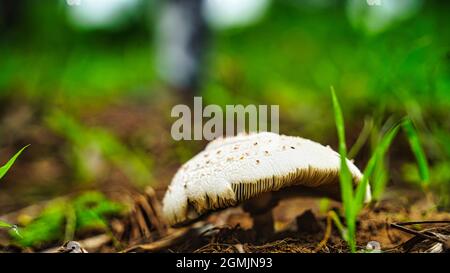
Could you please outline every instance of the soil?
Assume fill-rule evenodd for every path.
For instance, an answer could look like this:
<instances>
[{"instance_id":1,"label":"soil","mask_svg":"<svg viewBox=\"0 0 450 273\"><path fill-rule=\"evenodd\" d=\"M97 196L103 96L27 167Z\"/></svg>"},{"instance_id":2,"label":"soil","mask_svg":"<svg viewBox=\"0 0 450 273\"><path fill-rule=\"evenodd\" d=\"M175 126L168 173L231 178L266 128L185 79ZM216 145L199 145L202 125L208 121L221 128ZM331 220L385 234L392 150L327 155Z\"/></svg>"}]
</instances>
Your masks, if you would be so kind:
<instances>
[{"instance_id":1,"label":"soil","mask_svg":"<svg viewBox=\"0 0 450 273\"><path fill-rule=\"evenodd\" d=\"M235 213L224 212L208 220L212 223L227 213L230 226L216 229L213 233L207 233L195 239L196 242L186 242L179 246L167 251L184 252L226 252L237 253L241 252L260 253L342 253L349 252L349 248L333 224L331 236L323 248L318 249L319 243L323 240L327 222L326 218L323 214L304 209L314 207L313 211L317 211L317 205L313 204L315 200L305 200L300 199L283 202L274 212L277 226L282 228L271 238L264 242L257 242L253 228L247 229L236 223L240 218L244 225L250 226L251 219L237 208ZM436 211L426 199L421 199L414 204L408 206L396 200L385 200L363 210L358 220L357 229L357 243L359 251L365 251L369 242L374 241L378 242L383 252L406 252L402 245L415 236L393 228L390 224L413 220L417 221L435 220L450 221L450 213ZM413 230L421 230L432 227L441 229L441 233L446 235L447 240L450 239L450 226L448 222L443 224L415 225ZM418 248L411 247L410 252L424 252L435 242L429 242L429 244ZM292 219L293 210L305 211ZM311 222L298 221L299 218L306 218ZM311 230L310 226L317 226L317 231L315 228ZM291 207L290 212L286 211L286 207ZM303 222L303 226L298 225Z\"/></svg>"}]
</instances>

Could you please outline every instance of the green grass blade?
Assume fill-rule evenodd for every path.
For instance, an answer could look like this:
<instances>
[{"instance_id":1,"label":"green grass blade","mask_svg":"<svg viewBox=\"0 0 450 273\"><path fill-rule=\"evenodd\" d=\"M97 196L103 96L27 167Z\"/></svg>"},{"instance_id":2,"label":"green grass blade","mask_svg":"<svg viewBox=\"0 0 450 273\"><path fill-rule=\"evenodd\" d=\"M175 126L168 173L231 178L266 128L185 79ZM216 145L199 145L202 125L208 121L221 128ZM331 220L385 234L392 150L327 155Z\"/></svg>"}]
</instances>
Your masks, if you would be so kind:
<instances>
[{"instance_id":1,"label":"green grass blade","mask_svg":"<svg viewBox=\"0 0 450 273\"><path fill-rule=\"evenodd\" d=\"M356 141L353 145L348 153L348 158L352 159L356 157L356 156L367 141L369 139L371 131L374 126L374 122L373 118L366 118L364 122L364 124L363 128Z\"/></svg>"},{"instance_id":2,"label":"green grass blade","mask_svg":"<svg viewBox=\"0 0 450 273\"><path fill-rule=\"evenodd\" d=\"M19 231L18 227L15 225L10 224L1 220L0 221L0 229L2 228L11 230L14 233L19 237L22 238L22 236Z\"/></svg>"},{"instance_id":3,"label":"green grass blade","mask_svg":"<svg viewBox=\"0 0 450 273\"><path fill-rule=\"evenodd\" d=\"M345 129L344 120L341 108L338 100L333 86L331 86L331 91L335 120L335 124L336 124L339 142L339 153L344 155L345 156L346 156L346 152L345 133Z\"/></svg>"},{"instance_id":4,"label":"green grass blade","mask_svg":"<svg viewBox=\"0 0 450 273\"><path fill-rule=\"evenodd\" d=\"M328 213L328 217L330 217L335 224L335 225L338 229L343 239L347 241L348 239L348 232L347 230L341 222L339 217L336 213L335 211L331 210Z\"/></svg>"},{"instance_id":5,"label":"green grass blade","mask_svg":"<svg viewBox=\"0 0 450 273\"><path fill-rule=\"evenodd\" d=\"M319 208L319 212L325 214L328 210L329 212L330 206L330 199L326 198L321 198L319 201L319 205L318 203Z\"/></svg>"},{"instance_id":6,"label":"green grass blade","mask_svg":"<svg viewBox=\"0 0 450 273\"><path fill-rule=\"evenodd\" d=\"M10 224L1 220L0 221L0 228L11 228L13 225Z\"/></svg>"},{"instance_id":7,"label":"green grass blade","mask_svg":"<svg viewBox=\"0 0 450 273\"><path fill-rule=\"evenodd\" d=\"M401 124L395 126L384 135L380 141L380 143L375 150L370 158L366 167L364 171L362 180L357 187L356 192L355 202L357 207L356 210L359 211L362 207L364 200L366 189L369 182L369 177L371 177L375 169L378 160L384 156L396 135L397 135ZM377 187L377 185L373 185L373 187Z\"/></svg>"},{"instance_id":8,"label":"green grass blade","mask_svg":"<svg viewBox=\"0 0 450 273\"><path fill-rule=\"evenodd\" d=\"M386 163L385 156L380 156L377 161L374 172L371 179L372 179L372 185L377 185L373 187L372 188L372 198L375 200L380 200L385 190L387 183L389 179L388 176L388 172Z\"/></svg>"},{"instance_id":9,"label":"green grass blade","mask_svg":"<svg viewBox=\"0 0 450 273\"><path fill-rule=\"evenodd\" d=\"M411 120L409 119L403 123L403 129L404 129L410 144L413 153L416 159L419 170L419 174L422 182L424 186L429 185L429 168L426 156L424 152L417 133Z\"/></svg>"},{"instance_id":10,"label":"green grass blade","mask_svg":"<svg viewBox=\"0 0 450 273\"><path fill-rule=\"evenodd\" d=\"M335 88L331 87L331 91L335 120L339 142L339 153L341 157L340 174L340 182L342 198L344 204L344 208L346 207L350 210L352 206L353 192L353 187L352 178L346 162L346 152L345 133L345 129L344 120L341 108L334 89Z\"/></svg>"},{"instance_id":11,"label":"green grass blade","mask_svg":"<svg viewBox=\"0 0 450 273\"><path fill-rule=\"evenodd\" d=\"M347 164L346 155L347 155L345 139L345 129L344 120L341 108L333 87L331 87L331 91L335 120L339 142L339 153L341 158L340 167L340 181L341 193L346 221L347 227L347 235L346 239L349 245L352 252L356 251L355 233L356 231L356 215L354 207L353 192L353 180L349 169Z\"/></svg>"},{"instance_id":12,"label":"green grass blade","mask_svg":"<svg viewBox=\"0 0 450 273\"><path fill-rule=\"evenodd\" d=\"M13 156L4 166L0 167L0 179L3 178L8 171L14 163L18 157L29 145L28 145L24 147Z\"/></svg>"},{"instance_id":13,"label":"green grass blade","mask_svg":"<svg viewBox=\"0 0 450 273\"><path fill-rule=\"evenodd\" d=\"M72 241L75 235L77 219L76 218L76 212L72 204L67 202L65 212L65 231L64 240L66 241Z\"/></svg>"}]
</instances>

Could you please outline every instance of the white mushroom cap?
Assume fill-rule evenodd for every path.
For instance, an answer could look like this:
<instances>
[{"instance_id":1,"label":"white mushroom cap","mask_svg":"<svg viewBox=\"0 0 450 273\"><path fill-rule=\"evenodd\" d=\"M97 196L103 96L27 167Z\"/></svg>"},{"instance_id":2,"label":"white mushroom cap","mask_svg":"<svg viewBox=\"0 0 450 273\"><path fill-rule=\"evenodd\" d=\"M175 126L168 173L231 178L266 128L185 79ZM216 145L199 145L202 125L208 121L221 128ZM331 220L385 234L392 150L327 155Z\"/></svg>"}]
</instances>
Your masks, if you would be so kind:
<instances>
[{"instance_id":1,"label":"white mushroom cap","mask_svg":"<svg viewBox=\"0 0 450 273\"><path fill-rule=\"evenodd\" d=\"M243 142L248 141L250 137L255 137L259 135L260 134L253 133L249 134L245 133L240 133L236 136L228 137L219 137L208 143L205 148L205 151L216 149L222 146L239 143L239 142ZM265 132L263 133L259 133L262 134L274 134Z\"/></svg>"},{"instance_id":2,"label":"white mushroom cap","mask_svg":"<svg viewBox=\"0 0 450 273\"><path fill-rule=\"evenodd\" d=\"M207 145L206 149L198 154L182 166L175 175L163 199L163 213L171 225L186 223L197 218L206 212L237 205L242 202L266 192L273 192L289 186L303 186L317 188L322 186L336 188L339 192L340 155L330 148L313 141L298 137L285 136L267 132L263 132L215 140ZM355 184L361 180L362 175L358 168L351 162L346 160ZM366 191L366 200L370 200L370 187Z\"/></svg>"}]
</instances>

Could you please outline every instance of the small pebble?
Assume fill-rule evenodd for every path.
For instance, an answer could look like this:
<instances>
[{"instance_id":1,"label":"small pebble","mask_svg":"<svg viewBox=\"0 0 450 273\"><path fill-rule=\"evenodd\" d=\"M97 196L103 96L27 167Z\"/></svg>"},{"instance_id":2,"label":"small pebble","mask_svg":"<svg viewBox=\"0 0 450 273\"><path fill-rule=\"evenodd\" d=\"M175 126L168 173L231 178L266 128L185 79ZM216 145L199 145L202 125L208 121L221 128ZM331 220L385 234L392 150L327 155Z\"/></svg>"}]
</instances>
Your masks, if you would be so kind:
<instances>
[{"instance_id":1,"label":"small pebble","mask_svg":"<svg viewBox=\"0 0 450 273\"><path fill-rule=\"evenodd\" d=\"M375 241L369 241L366 246L366 250L368 250L373 253L380 253L381 251L381 246L379 242Z\"/></svg>"}]
</instances>

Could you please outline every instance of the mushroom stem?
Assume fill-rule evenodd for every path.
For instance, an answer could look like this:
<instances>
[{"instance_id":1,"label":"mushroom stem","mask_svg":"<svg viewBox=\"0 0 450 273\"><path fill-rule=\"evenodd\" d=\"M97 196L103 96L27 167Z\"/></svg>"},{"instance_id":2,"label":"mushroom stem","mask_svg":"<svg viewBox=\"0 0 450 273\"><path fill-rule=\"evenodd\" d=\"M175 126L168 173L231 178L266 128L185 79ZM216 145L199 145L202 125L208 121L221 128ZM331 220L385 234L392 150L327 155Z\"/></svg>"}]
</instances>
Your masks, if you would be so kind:
<instances>
[{"instance_id":1,"label":"mushroom stem","mask_svg":"<svg viewBox=\"0 0 450 273\"><path fill-rule=\"evenodd\" d=\"M270 208L269 210L264 213L256 214L254 214L250 213L252 217L253 221L253 227L256 233L257 238L263 239L270 238L274 233L274 221L272 211Z\"/></svg>"},{"instance_id":2,"label":"mushroom stem","mask_svg":"<svg viewBox=\"0 0 450 273\"><path fill-rule=\"evenodd\" d=\"M274 221L272 212L272 208L276 206L278 202L275 200L270 192L261 195L257 197L247 201L243 206L244 211L248 212L251 216L253 220L253 229L255 230L257 238L262 239L266 239L271 237L274 233Z\"/></svg>"}]
</instances>

